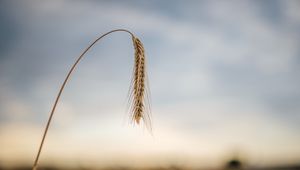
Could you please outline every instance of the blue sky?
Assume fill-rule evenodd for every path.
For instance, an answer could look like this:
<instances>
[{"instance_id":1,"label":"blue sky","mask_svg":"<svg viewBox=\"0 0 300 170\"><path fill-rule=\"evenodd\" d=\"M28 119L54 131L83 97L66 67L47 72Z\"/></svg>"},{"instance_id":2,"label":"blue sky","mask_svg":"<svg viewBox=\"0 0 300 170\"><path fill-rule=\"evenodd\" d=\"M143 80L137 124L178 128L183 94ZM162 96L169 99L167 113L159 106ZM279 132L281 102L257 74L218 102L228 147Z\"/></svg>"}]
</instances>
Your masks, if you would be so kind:
<instances>
[{"instance_id":1,"label":"blue sky","mask_svg":"<svg viewBox=\"0 0 300 170\"><path fill-rule=\"evenodd\" d=\"M150 86L151 90L154 138L148 135L143 128L136 128L126 124L128 120L125 113L126 102L133 62L133 49L130 36L124 33L115 33L104 39L88 53L79 65L65 90L55 116L42 157L42 163L89 164L125 164L129 162L133 164L173 164L201 166L212 166L221 165L226 158L236 154L253 165L265 165L294 163L300 161L300 76L300 22L299 1L147 1L29 1L0 1L0 127L0 163L9 164L13 162L32 163L50 109L58 89L71 65L84 48L101 34L116 28L125 28L135 33L143 41L146 51Z\"/></svg>"}]
</instances>

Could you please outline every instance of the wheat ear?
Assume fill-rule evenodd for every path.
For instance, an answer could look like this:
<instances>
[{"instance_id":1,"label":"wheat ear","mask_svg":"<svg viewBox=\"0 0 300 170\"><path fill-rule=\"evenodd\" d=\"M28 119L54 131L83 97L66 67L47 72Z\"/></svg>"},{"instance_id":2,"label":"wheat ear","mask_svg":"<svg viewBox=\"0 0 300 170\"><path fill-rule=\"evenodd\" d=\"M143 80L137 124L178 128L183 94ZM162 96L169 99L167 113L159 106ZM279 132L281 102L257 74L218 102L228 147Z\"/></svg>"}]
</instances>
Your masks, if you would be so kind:
<instances>
[{"instance_id":1,"label":"wheat ear","mask_svg":"<svg viewBox=\"0 0 300 170\"><path fill-rule=\"evenodd\" d=\"M135 37L130 31L123 29L117 29L106 33L101 36L95 40L92 44L88 46L78 58L72 66L64 80L58 93L53 106L50 113L43 135L32 169L37 170L39 158L43 147L48 130L58 102L67 82L76 66L91 47L92 47L101 39L111 33L120 31L129 33L131 36L133 41L135 52L135 56L134 75L132 79L133 85L131 84L130 92L132 92L133 97L129 97L129 101L133 101L130 106L132 113L132 120L138 124L139 124L141 119L144 120L145 124L151 129L151 124L150 115L145 112L146 108L148 110L150 111L150 105L145 101L145 97L149 99L147 92L147 85L145 89L145 80L146 76L145 67L145 61L144 48L140 40ZM148 109L146 107L144 106L148 106Z\"/></svg>"},{"instance_id":2,"label":"wheat ear","mask_svg":"<svg viewBox=\"0 0 300 170\"><path fill-rule=\"evenodd\" d=\"M131 117L132 122L136 122L134 123L139 124L142 119L144 123L150 132L152 131L151 122L151 115L149 96L148 88L149 90L146 71L145 54L144 48L142 42L137 38L133 36L132 38L135 51L135 61L133 75L131 83L129 102L129 106Z\"/></svg>"}]
</instances>

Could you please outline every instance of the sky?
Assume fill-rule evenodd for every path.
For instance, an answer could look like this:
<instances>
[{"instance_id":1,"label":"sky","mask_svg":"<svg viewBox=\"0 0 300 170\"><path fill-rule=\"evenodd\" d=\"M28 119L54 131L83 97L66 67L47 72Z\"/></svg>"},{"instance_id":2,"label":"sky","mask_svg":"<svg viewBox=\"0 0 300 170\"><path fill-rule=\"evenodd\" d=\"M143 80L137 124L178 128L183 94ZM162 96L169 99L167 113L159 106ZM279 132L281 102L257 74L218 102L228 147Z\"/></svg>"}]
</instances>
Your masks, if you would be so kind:
<instances>
[{"instance_id":1,"label":"sky","mask_svg":"<svg viewBox=\"0 0 300 170\"><path fill-rule=\"evenodd\" d=\"M41 156L40 165L53 164L71 166L109 166L114 165L137 166L165 166L169 165L203 167L212 167L221 166L230 158L237 157L252 166L270 166L300 163L300 155L300 2L295 0L240 1L236 0L166 1L98 1L60 0L47 1L29 0L25 1L5 0L0 3L0 165L32 164L51 108L59 88L68 70L82 51L95 39L108 31L119 28L128 29L141 39L145 47L151 95L153 130L153 135L149 134L145 128L129 124L126 109L126 98L130 83L133 65L133 47L129 33L117 32L106 37L90 50L78 66L67 85L54 116Z\"/></svg>"}]
</instances>

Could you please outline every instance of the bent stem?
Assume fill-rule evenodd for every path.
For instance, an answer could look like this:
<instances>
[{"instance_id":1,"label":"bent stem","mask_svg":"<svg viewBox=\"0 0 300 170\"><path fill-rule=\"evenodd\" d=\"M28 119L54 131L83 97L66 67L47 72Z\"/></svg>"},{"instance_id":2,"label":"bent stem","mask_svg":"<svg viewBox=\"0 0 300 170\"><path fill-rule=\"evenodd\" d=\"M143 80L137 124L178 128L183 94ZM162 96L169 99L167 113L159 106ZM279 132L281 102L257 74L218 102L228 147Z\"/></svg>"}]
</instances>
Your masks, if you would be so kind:
<instances>
[{"instance_id":1,"label":"bent stem","mask_svg":"<svg viewBox=\"0 0 300 170\"><path fill-rule=\"evenodd\" d=\"M149 130L151 131L151 126L150 115L144 112L149 108L146 107L147 105L146 101L148 96L145 87L145 63L144 49L142 44L139 39L134 36L134 34L127 30L123 29L118 29L107 32L98 38L84 50L82 54L78 58L72 66L63 82L55 100L54 104L51 110L43 135L33 166L33 170L37 170L39 158L43 147L46 136L52 119L57 105L61 95L69 78L72 73L77 65L90 48L94 46L99 40L111 33L116 32L126 32L130 34L132 38L135 50L135 61L133 77L131 83L129 102L131 115L133 121L139 124L141 118ZM146 99L145 97L146 94Z\"/></svg>"}]
</instances>

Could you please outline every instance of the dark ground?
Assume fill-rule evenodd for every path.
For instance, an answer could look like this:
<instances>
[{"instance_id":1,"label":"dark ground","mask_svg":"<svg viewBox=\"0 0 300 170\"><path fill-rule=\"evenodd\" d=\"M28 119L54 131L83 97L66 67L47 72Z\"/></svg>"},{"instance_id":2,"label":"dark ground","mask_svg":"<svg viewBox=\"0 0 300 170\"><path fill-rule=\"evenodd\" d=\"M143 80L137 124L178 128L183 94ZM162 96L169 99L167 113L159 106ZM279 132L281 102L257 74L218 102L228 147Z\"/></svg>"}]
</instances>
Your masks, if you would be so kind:
<instances>
[{"instance_id":1,"label":"dark ground","mask_svg":"<svg viewBox=\"0 0 300 170\"><path fill-rule=\"evenodd\" d=\"M107 168L96 168L92 169L84 168L66 168L48 167L39 167L38 170L208 170L206 169L201 168L197 169L189 169L171 166L172 167L163 168L159 167L155 168L145 168L141 169L137 168L121 167ZM300 170L300 165L294 166L287 166L277 167L259 168L244 168L234 163L235 164L230 167L228 167L217 169L208 169L211 170ZM0 167L0 170L32 170L32 167L24 167L6 168Z\"/></svg>"}]
</instances>

